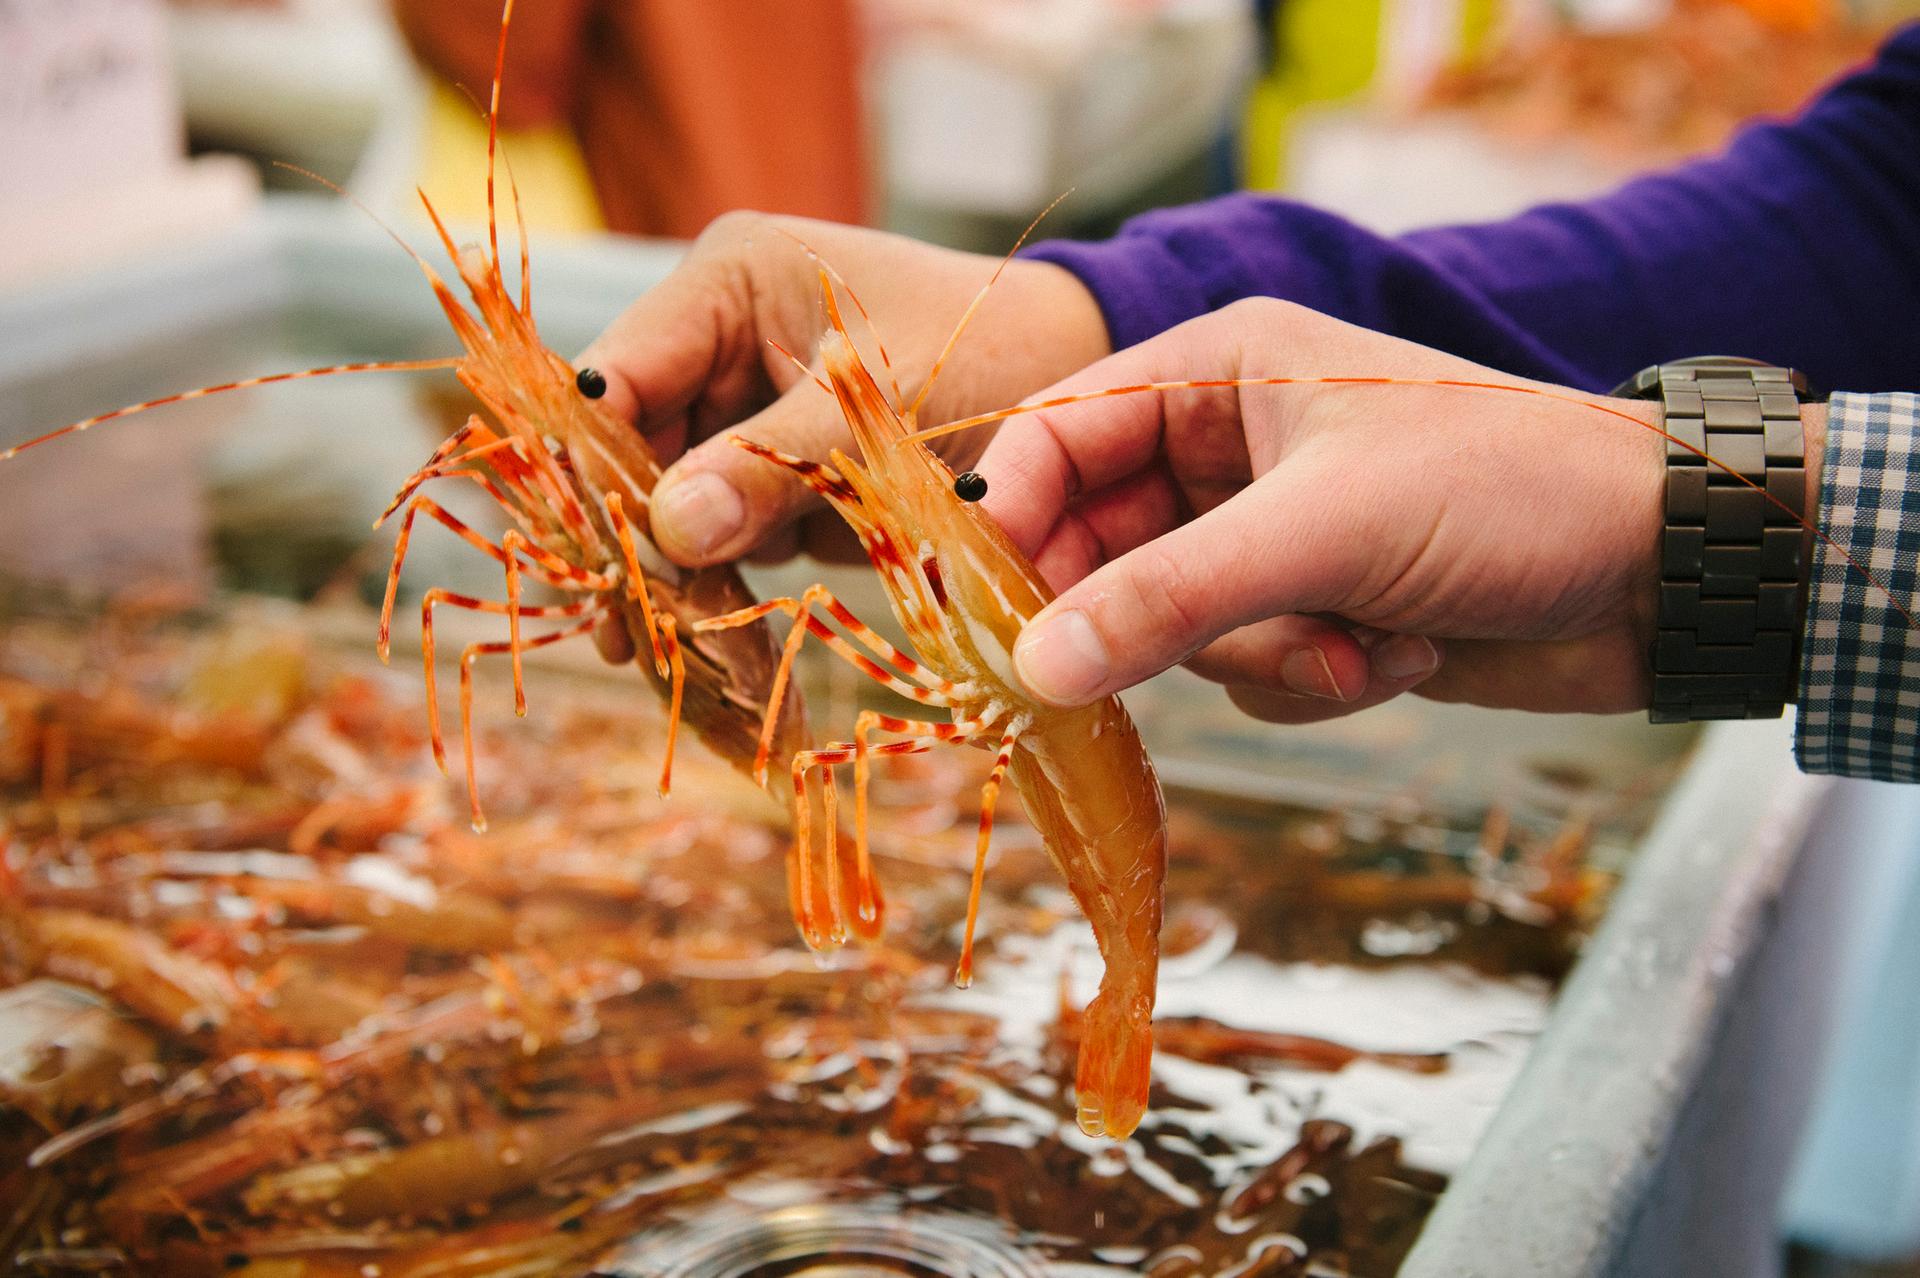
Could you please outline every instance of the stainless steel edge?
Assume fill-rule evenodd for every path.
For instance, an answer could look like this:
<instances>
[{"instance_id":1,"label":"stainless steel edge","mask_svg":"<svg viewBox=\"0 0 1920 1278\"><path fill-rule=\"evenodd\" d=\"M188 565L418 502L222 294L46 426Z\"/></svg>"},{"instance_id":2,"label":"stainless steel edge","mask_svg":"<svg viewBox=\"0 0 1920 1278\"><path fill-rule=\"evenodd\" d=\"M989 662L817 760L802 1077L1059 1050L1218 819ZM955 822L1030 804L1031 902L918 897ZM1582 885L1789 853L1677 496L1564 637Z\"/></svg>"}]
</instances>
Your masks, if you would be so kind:
<instances>
[{"instance_id":1,"label":"stainless steel edge","mask_svg":"<svg viewBox=\"0 0 1920 1278\"><path fill-rule=\"evenodd\" d=\"M1706 1064L1745 964L1766 934L1784 881L1833 783L1799 773L1791 759L1789 723L1715 725L1650 831L1619 893L1562 992L1547 1027L1474 1153L1441 1199L1399 1278L1569 1278L1606 1273L1619 1252L1680 1111Z\"/></svg>"}]
</instances>

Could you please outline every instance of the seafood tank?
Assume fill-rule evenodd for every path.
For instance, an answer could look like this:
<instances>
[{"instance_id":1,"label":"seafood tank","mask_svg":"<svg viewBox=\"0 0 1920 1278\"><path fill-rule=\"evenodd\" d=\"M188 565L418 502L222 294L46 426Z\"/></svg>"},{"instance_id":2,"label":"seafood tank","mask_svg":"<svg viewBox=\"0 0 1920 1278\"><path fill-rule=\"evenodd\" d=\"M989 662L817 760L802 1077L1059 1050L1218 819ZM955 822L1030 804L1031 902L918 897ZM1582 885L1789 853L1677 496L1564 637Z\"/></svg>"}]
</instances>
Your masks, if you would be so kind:
<instances>
[{"instance_id":1,"label":"seafood tank","mask_svg":"<svg viewBox=\"0 0 1920 1278\"><path fill-rule=\"evenodd\" d=\"M480 777L493 818L484 836L468 828L464 799L427 758L416 671L389 672L310 637L326 623L256 605L187 621L150 607L87 621L14 615L0 650L0 795L6 812L0 1082L5 1254L21 1271L293 1275L668 1274L1392 1274L1527 1053L1646 800L1572 777L1545 778L1526 815L1498 806L1463 824L1419 801L1328 808L1175 788L1153 1107L1136 1137L1118 1144L1081 1136L1067 1102L1078 1011L1099 972L1091 934L1012 804L990 863L977 984L953 987L984 754L891 758L876 779L875 851L890 910L884 943L819 960L800 944L787 907L781 808L715 759L690 751L669 802L653 793L661 721L640 688L609 673L536 667L533 717L482 716Z\"/></svg>"},{"instance_id":2,"label":"seafood tank","mask_svg":"<svg viewBox=\"0 0 1920 1278\"><path fill-rule=\"evenodd\" d=\"M1845 865L1844 847L1799 854L1814 802L1771 728L1737 724L1696 739L1623 720L1554 721L1407 702L1302 732L1252 724L1194 679L1158 679L1129 698L1168 788L1172 832L1151 1113L1128 1142L1082 1137L1067 1093L1078 1023L1100 968L1089 932L1008 794L989 869L976 983L954 988L983 753L894 758L877 775L876 851L890 909L884 942L819 961L799 942L786 904L784 807L684 740L671 802L655 797L661 724L644 681L563 648L528 657L532 714L517 720L502 672L480 668L478 775L493 827L473 834L462 789L431 766L416 651L377 665L369 609L391 547L366 522L464 409L441 382L380 377L200 401L0 468L0 575L75 587L0 587L0 1252L19 1273L479 1278L483 1275L1271 1275L1362 1278L1599 1273L1650 1230L1683 1244L1646 1273L1688 1269L1689 1220L1755 1219L1726 1176L1777 1177L1820 999L1792 982L1839 923L1799 878ZM276 368L445 352L444 322L380 232L311 202L278 201L241 237L47 293L0 300L0 446L108 404ZM573 350L674 260L669 248L591 241L541 255L547 340ZM1727 1081L1788 1096L1755 1139L1704 1176L1682 1153L1738 1119L1685 1120L1702 1089ZM497 570L443 540L418 544L408 583L496 593ZM807 673L816 723L851 722L854 677L830 662ZM447 617L442 653L483 634ZM869 617L855 577L829 581ZM801 582L761 575L763 597Z\"/></svg>"}]
</instances>

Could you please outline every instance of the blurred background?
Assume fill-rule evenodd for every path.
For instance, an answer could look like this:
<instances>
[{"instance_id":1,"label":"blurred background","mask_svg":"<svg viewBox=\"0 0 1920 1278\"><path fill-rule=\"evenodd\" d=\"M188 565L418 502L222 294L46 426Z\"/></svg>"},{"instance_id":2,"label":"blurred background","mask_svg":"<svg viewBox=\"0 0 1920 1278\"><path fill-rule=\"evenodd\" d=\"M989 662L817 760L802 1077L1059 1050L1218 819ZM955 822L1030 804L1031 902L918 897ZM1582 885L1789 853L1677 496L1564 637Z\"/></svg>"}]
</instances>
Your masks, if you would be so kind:
<instances>
[{"instance_id":1,"label":"blurred background","mask_svg":"<svg viewBox=\"0 0 1920 1278\"><path fill-rule=\"evenodd\" d=\"M816 0L804 5L738 0L717 23L709 7L670 0L531 0L521 6L502 115L535 230L688 237L719 211L745 206L876 224L968 247L996 251L1054 195L1074 190L1053 230L1094 233L1138 209L1241 187L1282 190L1385 229L1498 215L1545 198L1583 195L1633 171L1718 147L1745 118L1785 112L1872 48L1876 34L1916 8L1912 0L973 0ZM186 163L184 153L296 164L341 185L382 215L409 216L417 184L459 216L477 214L484 97L492 68L499 4L490 0L14 0L0 8L0 54L9 69L0 103L0 146L23 157L0 190L0 286L109 255L142 237L173 242L177 225L212 227L246 203L245 179L226 164ZM313 189L310 178L261 166L268 188ZM67 235L79 215L91 234Z\"/></svg>"},{"instance_id":2,"label":"blurred background","mask_svg":"<svg viewBox=\"0 0 1920 1278\"><path fill-rule=\"evenodd\" d=\"M1920 15L1920 0L724 0L520 0L500 121L535 242L536 304L550 345L572 351L673 264L679 242L738 206L872 224L978 251L1003 252L1038 210L1071 188L1045 234L1099 235L1137 211L1238 189L1279 190L1385 231L1502 216L1543 200L1587 196L1637 172L1719 148L1746 119L1786 113L1870 51L1890 25ZM421 241L416 187L467 229L484 218L485 112L500 0L0 0L0 445L118 403L233 377L348 359L444 354L452 345L430 299L366 213ZM56 576L80 586L122 585L159 573L307 598L333 584L378 582L387 548L365 532L388 492L466 409L396 380L340 379L257 404L212 400L154 422L0 475L0 575ZM1788 1212L1803 1275L1920 1274L1903 1256L1920 1248L1920 1092L1913 1055L1920 1024L1908 998L1886 999L1850 1051L1867 1085L1833 1090ZM493 578L451 548L421 547L417 578L455 586Z\"/></svg>"}]
</instances>

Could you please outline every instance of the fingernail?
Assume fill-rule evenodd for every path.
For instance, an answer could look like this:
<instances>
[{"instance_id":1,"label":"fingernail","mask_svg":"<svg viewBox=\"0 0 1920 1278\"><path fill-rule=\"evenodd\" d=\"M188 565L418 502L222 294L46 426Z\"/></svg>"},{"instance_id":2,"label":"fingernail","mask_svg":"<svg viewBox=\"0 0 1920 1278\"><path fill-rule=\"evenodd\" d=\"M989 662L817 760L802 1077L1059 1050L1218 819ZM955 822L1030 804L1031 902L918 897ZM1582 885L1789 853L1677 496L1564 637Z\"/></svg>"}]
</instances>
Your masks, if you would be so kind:
<instances>
[{"instance_id":1,"label":"fingernail","mask_svg":"<svg viewBox=\"0 0 1920 1278\"><path fill-rule=\"evenodd\" d=\"M1282 681L1289 691L1297 694L1341 701L1351 699L1340 688L1323 651L1317 647L1307 647L1290 652L1281 662L1280 672Z\"/></svg>"},{"instance_id":2,"label":"fingernail","mask_svg":"<svg viewBox=\"0 0 1920 1278\"><path fill-rule=\"evenodd\" d=\"M677 549L687 556L705 556L721 548L737 535L744 524L745 506L739 491L728 480L709 472L700 472L656 492L654 518L656 530L677 544Z\"/></svg>"},{"instance_id":3,"label":"fingernail","mask_svg":"<svg viewBox=\"0 0 1920 1278\"><path fill-rule=\"evenodd\" d=\"M1372 669L1381 676L1395 681L1421 677L1432 673L1437 669L1440 660L1438 651L1430 640L1421 636L1400 634L1386 639L1373 649L1370 655Z\"/></svg>"},{"instance_id":4,"label":"fingernail","mask_svg":"<svg viewBox=\"0 0 1920 1278\"><path fill-rule=\"evenodd\" d=\"M1026 628L1016 643L1014 653L1015 670L1025 687L1039 699L1061 705L1076 705L1091 700L1106 682L1112 666L1105 644L1084 613L1069 610Z\"/></svg>"}]
</instances>

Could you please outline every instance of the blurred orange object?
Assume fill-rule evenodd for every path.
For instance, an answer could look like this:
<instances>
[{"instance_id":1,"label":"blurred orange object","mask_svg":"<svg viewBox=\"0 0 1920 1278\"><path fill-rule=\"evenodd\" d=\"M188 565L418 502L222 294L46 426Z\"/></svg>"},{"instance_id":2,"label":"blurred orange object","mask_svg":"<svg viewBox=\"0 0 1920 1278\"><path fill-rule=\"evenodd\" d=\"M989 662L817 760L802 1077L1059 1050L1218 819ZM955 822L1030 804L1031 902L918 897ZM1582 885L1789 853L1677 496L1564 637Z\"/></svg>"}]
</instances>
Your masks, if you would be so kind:
<instances>
[{"instance_id":1,"label":"blurred orange object","mask_svg":"<svg viewBox=\"0 0 1920 1278\"><path fill-rule=\"evenodd\" d=\"M1833 0L1734 0L1737 4L1768 24L1780 29L1798 32L1813 32L1830 23L1835 17Z\"/></svg>"},{"instance_id":2,"label":"blurred orange object","mask_svg":"<svg viewBox=\"0 0 1920 1278\"><path fill-rule=\"evenodd\" d=\"M852 222L866 220L870 186L860 86L860 44L854 0L729 0L724 6L675 0L544 0L515 9L500 118L506 130L566 124L580 143L605 222L612 230L687 238L724 210L747 207ZM490 81L499 30L501 0L393 0L399 24L424 65L445 79L478 91Z\"/></svg>"},{"instance_id":3,"label":"blurred orange object","mask_svg":"<svg viewBox=\"0 0 1920 1278\"><path fill-rule=\"evenodd\" d=\"M1442 75L1428 93L1428 106L1465 111L1497 135L1524 144L1584 143L1611 164L1643 168L1717 151L1749 119L1793 113L1830 79L1871 56L1890 21L1854 22L1828 0L1674 0L1671 11L1653 27L1618 31L1590 31L1562 24L1522 31L1482 60Z\"/></svg>"}]
</instances>

